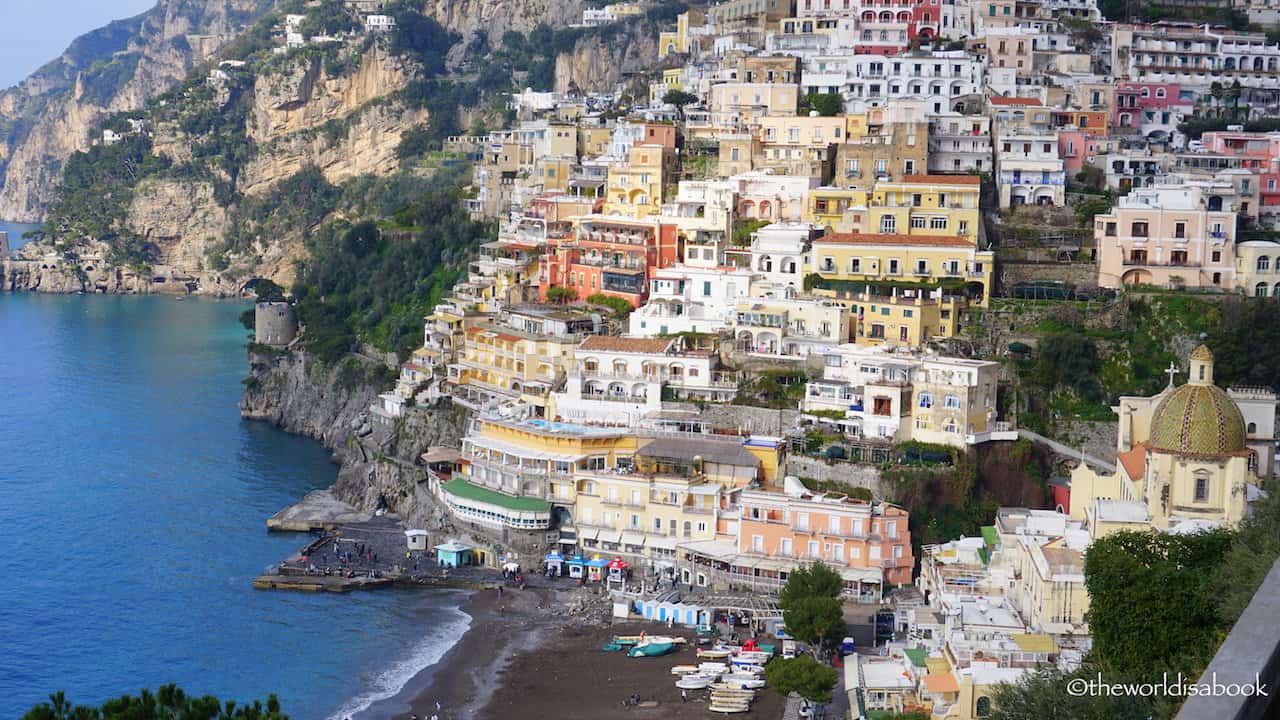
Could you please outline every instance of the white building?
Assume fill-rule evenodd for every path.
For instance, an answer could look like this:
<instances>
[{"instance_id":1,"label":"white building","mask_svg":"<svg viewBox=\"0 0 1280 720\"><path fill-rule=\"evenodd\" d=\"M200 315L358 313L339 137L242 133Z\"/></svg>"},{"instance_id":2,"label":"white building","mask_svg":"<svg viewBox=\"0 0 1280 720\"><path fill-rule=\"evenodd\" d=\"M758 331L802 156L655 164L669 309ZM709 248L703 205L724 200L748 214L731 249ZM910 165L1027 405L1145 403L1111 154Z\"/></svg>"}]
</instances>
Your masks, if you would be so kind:
<instances>
[{"instance_id":1,"label":"white building","mask_svg":"<svg viewBox=\"0 0 1280 720\"><path fill-rule=\"evenodd\" d=\"M1007 208L1015 205L1028 204L1062 206L1065 202L1065 178L1064 163L1059 156L1057 131L1037 131L997 125L995 141L995 163L1000 207Z\"/></svg>"},{"instance_id":2,"label":"white building","mask_svg":"<svg viewBox=\"0 0 1280 720\"><path fill-rule=\"evenodd\" d=\"M726 402L737 394L738 375L719 370L718 354L710 350L689 350L678 338L640 338L593 336L585 339L575 350L575 368L569 373L563 391L552 394L555 414L567 420L591 423L636 426L645 415L661 410L664 390L674 398Z\"/></svg>"},{"instance_id":3,"label":"white building","mask_svg":"<svg viewBox=\"0 0 1280 720\"><path fill-rule=\"evenodd\" d=\"M848 55L843 88L848 113L861 113L872 107L885 107L907 99L920 100L926 113L936 114L954 110L956 101L966 96L982 93L984 89L984 63L980 58L963 51L920 52L890 57L878 55ZM826 76L838 72L838 61L818 60ZM809 85L808 66L804 81Z\"/></svg>"},{"instance_id":4,"label":"white building","mask_svg":"<svg viewBox=\"0 0 1280 720\"><path fill-rule=\"evenodd\" d=\"M755 275L749 270L741 268L711 267L693 267L686 265L678 265L667 268L655 270L650 280L650 290L648 302L630 314L628 333L639 338L687 332L699 333L716 332L730 326L737 303L749 297L750 286Z\"/></svg>"},{"instance_id":5,"label":"white building","mask_svg":"<svg viewBox=\"0 0 1280 720\"><path fill-rule=\"evenodd\" d=\"M396 26L396 22L394 17L389 15L376 14L372 14L365 17L365 30L371 32L390 32L394 30Z\"/></svg>"},{"instance_id":6,"label":"white building","mask_svg":"<svg viewBox=\"0 0 1280 720\"><path fill-rule=\"evenodd\" d=\"M997 422L996 393L999 364L995 362L900 351L888 346L869 347L850 343L833 348L824 354L823 379L808 382L800 408L805 411L830 410L843 412L845 417L837 422L846 433L901 442L916 441L961 447L994 439L1014 439L1006 424Z\"/></svg>"},{"instance_id":7,"label":"white building","mask_svg":"<svg viewBox=\"0 0 1280 720\"><path fill-rule=\"evenodd\" d=\"M930 116L928 168L930 174L947 173L988 172L992 169L992 148L989 116L983 115L964 115L954 112L945 112Z\"/></svg>"}]
</instances>

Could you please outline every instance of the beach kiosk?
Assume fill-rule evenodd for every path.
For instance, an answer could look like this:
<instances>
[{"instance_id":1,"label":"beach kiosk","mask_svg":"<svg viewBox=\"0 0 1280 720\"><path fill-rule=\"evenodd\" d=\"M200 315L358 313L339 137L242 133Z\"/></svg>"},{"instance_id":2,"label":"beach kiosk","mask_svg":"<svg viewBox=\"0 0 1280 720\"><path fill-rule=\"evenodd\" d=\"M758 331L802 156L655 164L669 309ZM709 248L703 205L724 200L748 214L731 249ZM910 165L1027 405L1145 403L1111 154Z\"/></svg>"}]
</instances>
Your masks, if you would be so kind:
<instances>
[{"instance_id":1,"label":"beach kiosk","mask_svg":"<svg viewBox=\"0 0 1280 720\"><path fill-rule=\"evenodd\" d=\"M614 584L623 585L630 574L630 565L620 557L615 557L606 565L607 581L607 585L609 589L613 589Z\"/></svg>"},{"instance_id":2,"label":"beach kiosk","mask_svg":"<svg viewBox=\"0 0 1280 720\"><path fill-rule=\"evenodd\" d=\"M565 561L564 556L558 552L552 552L544 555L544 560L546 567L548 577L559 577L563 575L563 568Z\"/></svg>"},{"instance_id":3,"label":"beach kiosk","mask_svg":"<svg viewBox=\"0 0 1280 720\"><path fill-rule=\"evenodd\" d=\"M473 554L471 546L452 541L447 543L435 546L438 565L442 567L451 567L455 568L473 564Z\"/></svg>"},{"instance_id":4,"label":"beach kiosk","mask_svg":"<svg viewBox=\"0 0 1280 720\"><path fill-rule=\"evenodd\" d=\"M405 533L408 551L426 551L428 547L428 534L426 530L418 529L410 529L404 531Z\"/></svg>"},{"instance_id":5,"label":"beach kiosk","mask_svg":"<svg viewBox=\"0 0 1280 720\"><path fill-rule=\"evenodd\" d=\"M605 577L607 567L611 561L607 560L597 555L586 563L587 579L593 582L602 582Z\"/></svg>"},{"instance_id":6,"label":"beach kiosk","mask_svg":"<svg viewBox=\"0 0 1280 720\"><path fill-rule=\"evenodd\" d=\"M577 554L567 561L568 573L569 577L575 579L581 579L586 577L586 565L587 561L581 554Z\"/></svg>"}]
</instances>

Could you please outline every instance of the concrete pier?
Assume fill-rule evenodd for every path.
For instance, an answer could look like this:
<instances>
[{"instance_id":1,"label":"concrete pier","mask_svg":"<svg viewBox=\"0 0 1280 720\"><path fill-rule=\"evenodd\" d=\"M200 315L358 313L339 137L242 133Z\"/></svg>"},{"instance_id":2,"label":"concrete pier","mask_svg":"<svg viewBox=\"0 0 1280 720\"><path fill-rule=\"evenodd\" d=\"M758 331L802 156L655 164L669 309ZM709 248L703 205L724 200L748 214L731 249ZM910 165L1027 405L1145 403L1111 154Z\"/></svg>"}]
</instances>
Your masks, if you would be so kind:
<instances>
[{"instance_id":1,"label":"concrete pier","mask_svg":"<svg viewBox=\"0 0 1280 720\"><path fill-rule=\"evenodd\" d=\"M367 522L373 518L373 513L360 511L350 505L335 498L328 489L312 491L296 504L288 506L269 518L266 522L268 530L279 531L309 532L318 530L331 531L343 525Z\"/></svg>"}]
</instances>

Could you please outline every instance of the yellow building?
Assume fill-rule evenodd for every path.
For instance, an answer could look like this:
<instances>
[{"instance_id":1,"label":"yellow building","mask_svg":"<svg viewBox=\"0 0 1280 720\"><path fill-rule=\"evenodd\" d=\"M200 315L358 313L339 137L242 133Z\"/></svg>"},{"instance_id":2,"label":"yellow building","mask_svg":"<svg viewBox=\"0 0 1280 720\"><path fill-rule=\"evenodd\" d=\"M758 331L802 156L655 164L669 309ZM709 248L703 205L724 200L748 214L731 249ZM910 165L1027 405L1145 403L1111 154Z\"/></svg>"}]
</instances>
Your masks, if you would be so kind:
<instances>
[{"instance_id":1,"label":"yellow building","mask_svg":"<svg viewBox=\"0 0 1280 720\"><path fill-rule=\"evenodd\" d=\"M558 385L573 366L576 345L586 335L600 331L598 320L588 315L561 309L532 307L528 308L508 308L501 322L483 322L465 329L455 362L448 365L446 380L455 399L464 404L470 403L480 406L490 401L521 400L536 407L544 407L548 393Z\"/></svg>"},{"instance_id":2,"label":"yellow building","mask_svg":"<svg viewBox=\"0 0 1280 720\"><path fill-rule=\"evenodd\" d=\"M601 126L580 126L578 130L577 147L579 156L584 158L602 155L609 151L613 133L612 128Z\"/></svg>"},{"instance_id":3,"label":"yellow building","mask_svg":"<svg viewBox=\"0 0 1280 720\"><path fill-rule=\"evenodd\" d=\"M834 173L834 184L869 183L878 178L900 178L926 171L928 164L928 123L921 114L911 112L907 106L902 106L896 114L885 108L876 108L864 113L845 116L846 125L844 140L837 146Z\"/></svg>"},{"instance_id":4,"label":"yellow building","mask_svg":"<svg viewBox=\"0 0 1280 720\"><path fill-rule=\"evenodd\" d=\"M849 233L828 235L814 241L806 274L817 273L821 278L814 292L834 298L851 307L857 326L856 342L861 344L904 343L916 346L933 337L954 337L958 333L962 311L971 306L986 306L994 260L992 251L978 251L967 238L950 236L902 235Z\"/></svg>"},{"instance_id":5,"label":"yellow building","mask_svg":"<svg viewBox=\"0 0 1280 720\"><path fill-rule=\"evenodd\" d=\"M826 227L829 232L849 233L865 231L865 221L868 215L870 191L855 187L824 187L810 189L807 212L805 221Z\"/></svg>"},{"instance_id":6,"label":"yellow building","mask_svg":"<svg viewBox=\"0 0 1280 720\"><path fill-rule=\"evenodd\" d=\"M513 420L487 417L477 419L462 443L463 469L467 480L472 484L511 496L541 498L560 506L572 506L577 496L575 475L580 472L604 471L631 467L639 439L628 429L585 426L539 420Z\"/></svg>"},{"instance_id":7,"label":"yellow building","mask_svg":"<svg viewBox=\"0 0 1280 720\"><path fill-rule=\"evenodd\" d=\"M690 28L703 26L705 19L705 13L700 10L689 10L677 16L676 30L659 33L659 59L672 54L684 54L690 52Z\"/></svg>"},{"instance_id":8,"label":"yellow building","mask_svg":"<svg viewBox=\"0 0 1280 720\"><path fill-rule=\"evenodd\" d=\"M1084 521L1093 537L1100 537L1120 529L1151 528L1197 528L1236 524L1246 515L1249 497L1258 492L1258 450L1250 447L1252 423L1247 425L1237 400L1214 384L1212 352L1202 344L1190 354L1190 380L1182 386L1171 385L1154 397L1121 397L1115 410L1119 416L1116 470L1103 474L1082 463L1071 473L1070 512L1072 519ZM1276 399L1272 393L1260 406L1263 416L1274 417Z\"/></svg>"},{"instance_id":9,"label":"yellow building","mask_svg":"<svg viewBox=\"0 0 1280 720\"><path fill-rule=\"evenodd\" d=\"M574 523L581 550L625 555L634 562L657 564L674 562L676 542L716 539L718 520L728 492L766 479L766 462L776 478L779 448L769 442L753 446L751 440L700 438L665 438L641 439L630 469L608 472L577 472L577 490Z\"/></svg>"},{"instance_id":10,"label":"yellow building","mask_svg":"<svg viewBox=\"0 0 1280 720\"><path fill-rule=\"evenodd\" d=\"M870 200L870 210L866 232L930 236L952 236L966 238L971 245L977 246L981 218L979 209L980 177L967 175L907 175L899 181L881 180L876 182Z\"/></svg>"},{"instance_id":11,"label":"yellow building","mask_svg":"<svg viewBox=\"0 0 1280 720\"><path fill-rule=\"evenodd\" d=\"M663 71L660 79L650 83L650 105L660 105L667 92L673 90L683 90L684 80L684 68L675 68Z\"/></svg>"},{"instance_id":12,"label":"yellow building","mask_svg":"<svg viewBox=\"0 0 1280 720\"><path fill-rule=\"evenodd\" d=\"M636 218L660 214L663 197L663 187L674 159L674 151L661 145L634 145L630 150L626 162L611 165L609 170L606 200L603 212L607 215L619 215Z\"/></svg>"}]
</instances>

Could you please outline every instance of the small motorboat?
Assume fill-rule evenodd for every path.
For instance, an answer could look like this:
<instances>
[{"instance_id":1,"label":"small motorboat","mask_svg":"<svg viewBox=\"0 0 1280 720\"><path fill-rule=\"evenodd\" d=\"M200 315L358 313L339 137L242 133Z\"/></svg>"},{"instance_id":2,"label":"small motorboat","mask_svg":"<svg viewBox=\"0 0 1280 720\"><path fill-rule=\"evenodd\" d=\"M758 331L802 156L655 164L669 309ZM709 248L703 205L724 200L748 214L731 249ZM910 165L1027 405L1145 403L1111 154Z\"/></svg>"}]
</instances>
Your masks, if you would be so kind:
<instances>
[{"instance_id":1,"label":"small motorboat","mask_svg":"<svg viewBox=\"0 0 1280 720\"><path fill-rule=\"evenodd\" d=\"M721 677L721 682L727 686L745 689L755 689L764 687L766 683L764 679L755 675L747 674L729 674Z\"/></svg>"},{"instance_id":2,"label":"small motorboat","mask_svg":"<svg viewBox=\"0 0 1280 720\"><path fill-rule=\"evenodd\" d=\"M715 680L716 676L697 674L690 674L682 677L675 684L677 688L688 690L689 689L704 689L711 685Z\"/></svg>"},{"instance_id":3,"label":"small motorboat","mask_svg":"<svg viewBox=\"0 0 1280 720\"><path fill-rule=\"evenodd\" d=\"M712 659L728 659L732 654L731 650L723 648L713 648L709 649L703 648L698 648L697 653L698 657Z\"/></svg>"},{"instance_id":4,"label":"small motorboat","mask_svg":"<svg viewBox=\"0 0 1280 720\"><path fill-rule=\"evenodd\" d=\"M699 666L693 665L678 665L671 668L671 673L674 675L685 675L698 673L700 669Z\"/></svg>"},{"instance_id":5,"label":"small motorboat","mask_svg":"<svg viewBox=\"0 0 1280 720\"><path fill-rule=\"evenodd\" d=\"M772 658L770 654L760 651L750 651L744 650L739 652L733 657L737 660L762 665L768 662Z\"/></svg>"},{"instance_id":6,"label":"small motorboat","mask_svg":"<svg viewBox=\"0 0 1280 720\"><path fill-rule=\"evenodd\" d=\"M723 663L707 662L703 662L698 665L698 671L707 674L722 674L728 672L729 666Z\"/></svg>"},{"instance_id":7,"label":"small motorboat","mask_svg":"<svg viewBox=\"0 0 1280 720\"><path fill-rule=\"evenodd\" d=\"M719 713L728 714L744 713L749 711L749 703L744 702L740 703L728 701L713 701L708 708L710 711Z\"/></svg>"},{"instance_id":8,"label":"small motorboat","mask_svg":"<svg viewBox=\"0 0 1280 720\"><path fill-rule=\"evenodd\" d=\"M629 657L655 657L665 655L673 651L676 645L675 638L660 636L656 636L646 638L634 646L629 652Z\"/></svg>"}]
</instances>

